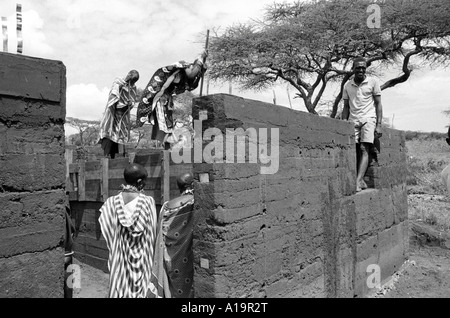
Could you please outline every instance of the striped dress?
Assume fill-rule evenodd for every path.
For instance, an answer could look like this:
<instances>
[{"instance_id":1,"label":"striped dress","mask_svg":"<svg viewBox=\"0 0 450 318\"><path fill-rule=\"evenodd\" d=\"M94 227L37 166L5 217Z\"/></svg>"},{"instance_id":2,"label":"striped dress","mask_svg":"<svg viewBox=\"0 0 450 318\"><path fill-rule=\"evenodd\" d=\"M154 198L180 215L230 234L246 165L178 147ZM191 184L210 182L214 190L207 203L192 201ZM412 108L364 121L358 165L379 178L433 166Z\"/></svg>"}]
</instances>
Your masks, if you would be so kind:
<instances>
[{"instance_id":1,"label":"striped dress","mask_svg":"<svg viewBox=\"0 0 450 318\"><path fill-rule=\"evenodd\" d=\"M136 86L130 87L127 84L122 78L116 78L110 91L107 104L101 120L99 133L100 139L107 138L117 143L124 144L128 142L130 137L131 121L131 109L127 105L130 101L134 103L137 98L137 90Z\"/></svg>"},{"instance_id":2,"label":"striped dress","mask_svg":"<svg viewBox=\"0 0 450 318\"><path fill-rule=\"evenodd\" d=\"M141 193L137 198L136 205L131 214L126 212L125 205L121 194L108 198L100 210L101 214L99 218L99 223L109 251L108 268L110 272L109 283L109 298L143 298L147 296L149 290L154 288L150 282L157 222L156 209L154 199Z\"/></svg>"}]
</instances>

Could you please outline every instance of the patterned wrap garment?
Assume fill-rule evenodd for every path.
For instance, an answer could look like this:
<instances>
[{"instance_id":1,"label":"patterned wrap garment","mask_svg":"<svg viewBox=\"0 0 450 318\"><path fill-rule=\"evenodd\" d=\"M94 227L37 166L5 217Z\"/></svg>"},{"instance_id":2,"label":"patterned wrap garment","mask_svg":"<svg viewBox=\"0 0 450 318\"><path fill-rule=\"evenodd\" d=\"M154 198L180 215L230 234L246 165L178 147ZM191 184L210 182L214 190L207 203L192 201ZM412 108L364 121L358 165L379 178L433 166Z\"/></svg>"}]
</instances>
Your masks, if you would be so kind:
<instances>
[{"instance_id":1,"label":"patterned wrap garment","mask_svg":"<svg viewBox=\"0 0 450 318\"><path fill-rule=\"evenodd\" d=\"M174 208L169 208L167 201L163 206L160 213L158 224L157 236L152 274L152 283L156 288L156 292L152 292L156 298L193 298L193 253L192 249L193 231L193 223L194 219L193 214L194 196L182 205Z\"/></svg>"},{"instance_id":2,"label":"patterned wrap garment","mask_svg":"<svg viewBox=\"0 0 450 318\"><path fill-rule=\"evenodd\" d=\"M100 139L107 138L116 143L124 144L129 141L131 125L131 120L130 111L132 107L127 106L129 102L136 102L137 96L137 89L135 85L131 87L121 78L116 78L110 91L107 104L100 125Z\"/></svg>"},{"instance_id":3,"label":"patterned wrap garment","mask_svg":"<svg viewBox=\"0 0 450 318\"><path fill-rule=\"evenodd\" d=\"M109 252L108 264L108 268L110 272L109 285L109 298L145 298L154 287L150 282L155 239L156 237L156 224L157 220L155 203L154 199L141 193L135 200L137 201L132 213L128 214L125 210L125 205L121 194L108 198L100 210L101 214L99 220L102 233L106 241Z\"/></svg>"},{"instance_id":4,"label":"patterned wrap garment","mask_svg":"<svg viewBox=\"0 0 450 318\"><path fill-rule=\"evenodd\" d=\"M191 64L184 61L180 61L171 65L158 69L154 74L144 90L138 106L136 127L142 127L146 122L150 122L153 126L152 138L155 138L158 130L168 133L172 133L174 124L173 121L173 96L184 93L186 90L191 91L197 88L203 73L204 73L203 64L198 58L195 62L202 66L202 71L192 80L188 80L183 70L189 67Z\"/></svg>"}]
</instances>

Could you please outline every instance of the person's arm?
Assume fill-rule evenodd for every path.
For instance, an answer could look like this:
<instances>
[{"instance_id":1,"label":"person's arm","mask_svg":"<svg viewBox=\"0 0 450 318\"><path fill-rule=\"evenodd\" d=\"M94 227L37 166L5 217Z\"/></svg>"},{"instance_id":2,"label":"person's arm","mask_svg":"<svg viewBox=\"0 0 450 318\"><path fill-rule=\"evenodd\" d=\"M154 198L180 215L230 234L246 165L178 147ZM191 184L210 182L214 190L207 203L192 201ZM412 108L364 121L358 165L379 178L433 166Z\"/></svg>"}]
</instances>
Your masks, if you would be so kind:
<instances>
[{"instance_id":1,"label":"person's arm","mask_svg":"<svg viewBox=\"0 0 450 318\"><path fill-rule=\"evenodd\" d=\"M160 90L155 96L153 100L152 109L154 109L161 96L163 95L165 91L172 83L179 72L180 71L177 71L169 77Z\"/></svg>"},{"instance_id":2,"label":"person's arm","mask_svg":"<svg viewBox=\"0 0 450 318\"><path fill-rule=\"evenodd\" d=\"M109 96L107 106L108 107L114 106L119 100L120 98L120 90L123 85L123 82L119 79L117 79L113 82L112 87Z\"/></svg>"},{"instance_id":3,"label":"person's arm","mask_svg":"<svg viewBox=\"0 0 450 318\"><path fill-rule=\"evenodd\" d=\"M347 121L349 119L349 115L350 111L349 101L348 99L344 99L344 105L342 113L342 119Z\"/></svg>"},{"instance_id":4,"label":"person's arm","mask_svg":"<svg viewBox=\"0 0 450 318\"><path fill-rule=\"evenodd\" d=\"M349 95L346 89L347 87L347 85L345 85L343 89L342 98L344 101L344 105L343 110L341 115L341 119L344 120L348 121L350 113Z\"/></svg>"},{"instance_id":5,"label":"person's arm","mask_svg":"<svg viewBox=\"0 0 450 318\"><path fill-rule=\"evenodd\" d=\"M377 95L375 96L374 97L374 101L376 112L377 119L376 120L375 136L379 138L382 136L382 128L383 112L381 99L381 95Z\"/></svg>"},{"instance_id":6,"label":"person's arm","mask_svg":"<svg viewBox=\"0 0 450 318\"><path fill-rule=\"evenodd\" d=\"M187 76L189 80L188 79L189 86L188 90L191 91L197 88L201 79L205 73L207 69L206 65L205 65L208 54L205 50L194 62L191 69L187 70L186 71Z\"/></svg>"}]
</instances>

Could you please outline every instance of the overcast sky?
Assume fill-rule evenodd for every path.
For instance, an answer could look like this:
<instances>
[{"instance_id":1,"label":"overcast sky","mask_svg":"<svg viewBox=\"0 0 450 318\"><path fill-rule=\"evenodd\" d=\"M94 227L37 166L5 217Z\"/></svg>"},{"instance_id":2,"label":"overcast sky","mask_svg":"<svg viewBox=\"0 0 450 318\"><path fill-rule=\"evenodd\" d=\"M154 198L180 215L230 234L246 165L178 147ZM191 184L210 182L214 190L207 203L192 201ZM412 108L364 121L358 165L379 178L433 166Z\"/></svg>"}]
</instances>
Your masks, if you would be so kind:
<instances>
[{"instance_id":1,"label":"overcast sky","mask_svg":"<svg viewBox=\"0 0 450 318\"><path fill-rule=\"evenodd\" d=\"M138 70L141 76L137 86L143 89L156 69L179 60L193 61L204 48L206 30L226 27L261 17L267 4L273 4L273 0L78 0L0 0L0 16L8 17L9 41L9 53L16 53L16 20L15 15L16 3L22 4L23 20L24 55L63 61L67 69L67 116L91 120L100 120L112 82L117 77L124 77L131 68ZM450 119L441 113L450 107L450 70L437 70L421 69L415 71L408 82L383 91L384 116L393 119L396 129L445 132ZM272 90L262 93L242 92L233 87L234 95L272 103L274 94ZM285 85L276 90L277 104L290 107ZM228 93L228 86L210 86L209 93ZM293 108L302 111L307 111L299 99L293 99ZM67 126L66 133L74 133ZM291 97L295 92L290 88Z\"/></svg>"}]
</instances>

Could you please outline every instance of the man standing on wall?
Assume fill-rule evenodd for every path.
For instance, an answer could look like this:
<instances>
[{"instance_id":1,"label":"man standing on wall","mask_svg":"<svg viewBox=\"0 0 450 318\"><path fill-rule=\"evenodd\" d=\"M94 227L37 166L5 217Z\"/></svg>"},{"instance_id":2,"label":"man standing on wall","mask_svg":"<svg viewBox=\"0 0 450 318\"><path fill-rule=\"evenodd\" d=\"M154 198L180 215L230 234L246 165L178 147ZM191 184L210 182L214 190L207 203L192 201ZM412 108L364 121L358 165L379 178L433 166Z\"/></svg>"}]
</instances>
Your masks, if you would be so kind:
<instances>
[{"instance_id":1,"label":"man standing on wall","mask_svg":"<svg viewBox=\"0 0 450 318\"><path fill-rule=\"evenodd\" d=\"M353 66L354 77L345 85L343 93L344 107L342 117L344 120L348 120L354 123L355 131L355 138L358 152L356 190L358 192L368 187L363 179L368 167L370 150L373 145L375 137L379 139L382 135L381 128L383 116L381 98L381 90L379 82L375 79L366 75L367 63L365 59L361 57L354 59Z\"/></svg>"},{"instance_id":2,"label":"man standing on wall","mask_svg":"<svg viewBox=\"0 0 450 318\"><path fill-rule=\"evenodd\" d=\"M119 153L119 144L125 144L129 138L131 126L130 112L137 100L137 89L135 85L139 78L139 73L135 70L131 70L125 78L117 78L113 83L108 99L107 105L100 124L100 139L98 143L100 143L104 152L104 156L108 158L114 159L116 153Z\"/></svg>"}]
</instances>

